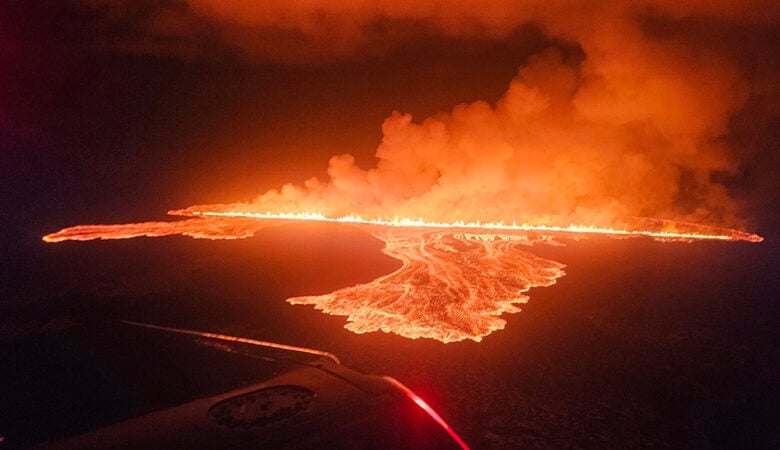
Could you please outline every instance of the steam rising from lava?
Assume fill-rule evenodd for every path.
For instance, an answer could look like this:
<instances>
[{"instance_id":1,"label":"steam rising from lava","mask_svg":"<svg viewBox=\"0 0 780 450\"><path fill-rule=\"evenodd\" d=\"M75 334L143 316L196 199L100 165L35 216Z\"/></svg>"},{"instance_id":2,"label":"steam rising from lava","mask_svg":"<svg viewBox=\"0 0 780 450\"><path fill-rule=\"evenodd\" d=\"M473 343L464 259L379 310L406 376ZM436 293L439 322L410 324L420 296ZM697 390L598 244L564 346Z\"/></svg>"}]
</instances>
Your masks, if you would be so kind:
<instances>
[{"instance_id":1,"label":"steam rising from lava","mask_svg":"<svg viewBox=\"0 0 780 450\"><path fill-rule=\"evenodd\" d=\"M724 144L731 116L762 90L753 70L741 63L735 49L714 38L708 41L685 32L685 20L705 20L711 30L733 25L762 26L776 19L779 11L768 1L692 1L681 3L662 0L584 2L552 1L424 1L373 0L277 2L190 0L150 7L147 2L90 0L86 3L106 12L109 21L124 16L144 19L137 26L139 50L156 51L165 42L178 44L172 52L201 48L204 36L213 36L251 61L317 62L374 53L436 33L456 39L501 40L521 25L533 23L558 44L528 60L495 106L480 100L416 122L407 114L396 112L385 120L375 168L361 169L348 153L331 158L327 180L311 179L301 186L289 185L270 191L243 205L229 205L221 210L292 212L316 211L332 217L355 214L368 218L407 217L441 221L513 221L540 224L583 223L614 227L625 216L657 217L735 227L741 225L739 208L718 180L738 169L738 161ZM562 42L580 52L561 51Z\"/></svg>"},{"instance_id":2,"label":"steam rising from lava","mask_svg":"<svg viewBox=\"0 0 780 450\"><path fill-rule=\"evenodd\" d=\"M382 124L383 139L376 151L376 167L361 169L350 154L334 155L328 166L329 180L310 179L302 186L290 185L268 192L247 203L214 206L200 205L193 209L255 212L317 212L333 217L355 214L367 218L407 217L435 221L497 221L560 225L575 223L609 226L622 225L620 218L630 216L656 217L734 227L740 225L737 203L730 198L724 186L713 181L717 174L732 171L738 166L721 141L728 132L729 117L747 101L746 87L737 68L725 59L643 38L637 24L619 15L607 27L581 30L577 37L585 58L565 57L557 48L531 57L495 106L483 101L458 105L451 111L415 122L410 115L394 111Z\"/></svg>"}]
</instances>

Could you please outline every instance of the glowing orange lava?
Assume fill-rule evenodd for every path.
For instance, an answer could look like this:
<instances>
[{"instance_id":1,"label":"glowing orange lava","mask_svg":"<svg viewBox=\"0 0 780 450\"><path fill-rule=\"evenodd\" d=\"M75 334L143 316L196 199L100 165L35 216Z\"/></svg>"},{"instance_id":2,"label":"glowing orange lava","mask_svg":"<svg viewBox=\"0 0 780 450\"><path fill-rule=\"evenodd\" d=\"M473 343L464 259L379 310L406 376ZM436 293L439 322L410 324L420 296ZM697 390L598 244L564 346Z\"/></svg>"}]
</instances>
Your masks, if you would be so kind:
<instances>
[{"instance_id":1,"label":"glowing orange lava","mask_svg":"<svg viewBox=\"0 0 780 450\"><path fill-rule=\"evenodd\" d=\"M407 228L374 228L372 234L385 242L384 253L401 261L403 265L394 272L376 279L369 283L348 287L325 295L288 298L289 303L312 305L325 313L347 316L346 328L356 333L379 331L391 332L409 338L427 337L444 342L453 342L468 339L478 341L495 330L503 329L506 322L498 316L505 312L519 312L518 305L529 301L525 293L532 287L553 285L556 279L564 275L563 264L535 256L522 248L532 245L533 241L514 239L471 239L465 235L455 235L446 230L419 230Z\"/></svg>"},{"instance_id":2,"label":"glowing orange lava","mask_svg":"<svg viewBox=\"0 0 780 450\"><path fill-rule=\"evenodd\" d=\"M173 235L181 235L199 239L209 239L213 240L226 239L238 239L252 237L263 225L257 221L248 219L200 218L194 218L178 221L156 222L146 222L126 224L100 225L80 225L67 228L43 237L44 242L58 242L70 240L79 241L85 241L99 239L105 240L118 239L127 239L139 237L159 237Z\"/></svg>"},{"instance_id":3,"label":"glowing orange lava","mask_svg":"<svg viewBox=\"0 0 780 450\"><path fill-rule=\"evenodd\" d=\"M508 232L544 232L607 235L614 237L625 236L631 237L644 236L664 240L712 240L762 242L763 238L758 235L737 230L645 218L633 219L638 222L643 221L645 226L653 223L657 229L631 229L572 224L567 226L518 224L506 224L499 222L455 222L449 223L406 218L380 219L366 219L359 216L348 216L332 218L316 213L269 213L222 211L174 210L168 214L213 217L247 218L277 220L301 220L411 228L458 229L469 229Z\"/></svg>"},{"instance_id":4,"label":"glowing orange lava","mask_svg":"<svg viewBox=\"0 0 780 450\"><path fill-rule=\"evenodd\" d=\"M604 228L576 225L564 227L541 225L489 223L441 223L397 218L390 220L369 220L354 216L334 218L312 213L286 214L228 211L204 211L188 209L173 211L169 214L190 216L180 221L108 225L82 225L64 229L43 238L47 243L69 240L114 239L183 235L201 239L238 239L250 237L264 227L291 221L315 221L345 223L360 226L386 244L383 252L403 263L399 269L370 282L340 289L328 294L294 297L287 300L291 304L311 305L329 314L346 316L346 328L356 333L383 331L410 338L430 338L446 343L470 339L476 341L505 326L506 321L499 316L506 312L519 312L519 305L528 302L527 291L532 287L553 285L565 273L563 264L533 255L527 249L535 244L561 245L558 239L584 238L597 235L619 238L645 237L666 241L708 240L761 242L761 236L734 230L650 219L632 219L638 228Z\"/></svg>"}]
</instances>

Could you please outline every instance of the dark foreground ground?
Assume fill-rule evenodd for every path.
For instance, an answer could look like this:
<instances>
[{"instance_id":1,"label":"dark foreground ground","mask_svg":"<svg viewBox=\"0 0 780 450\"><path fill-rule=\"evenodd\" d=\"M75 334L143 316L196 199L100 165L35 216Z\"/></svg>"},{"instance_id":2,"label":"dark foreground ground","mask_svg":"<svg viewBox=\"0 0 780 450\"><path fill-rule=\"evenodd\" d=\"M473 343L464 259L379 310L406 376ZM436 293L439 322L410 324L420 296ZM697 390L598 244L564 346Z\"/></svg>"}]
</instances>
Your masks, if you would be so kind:
<instances>
[{"instance_id":1,"label":"dark foreground ground","mask_svg":"<svg viewBox=\"0 0 780 450\"><path fill-rule=\"evenodd\" d=\"M474 448L780 448L780 330L780 308L778 304L779 244L712 243L666 244L645 240L592 239L560 247L536 247L533 252L567 264L567 275L552 287L532 290L530 303L518 314L504 316L508 326L479 342L444 344L428 340L410 340L382 333L357 335L343 329L344 319L283 302L289 296L316 294L375 278L396 268L398 263L380 253L381 243L361 231L341 226L296 225L264 231L251 240L209 243L180 237L107 242L46 244L34 242L12 244L4 269L0 315L0 344L4 361L0 376L3 386L18 385L20 375L41 384L63 378L58 373L32 373L36 341L58 342L71 324L125 319L250 337L324 349L337 354L344 364L366 372L396 376L429 400ZM214 387L245 382L228 359L214 362ZM8 417L8 397L0 400L0 428ZM185 357L174 376L190 372ZM57 352L67 368L69 347ZM168 363L147 369L149 373L171 369ZM45 396L30 392L29 399L43 404ZM15 391L13 401L26 398L27 393ZM208 379L193 378L193 383L208 384Z\"/></svg>"}]
</instances>

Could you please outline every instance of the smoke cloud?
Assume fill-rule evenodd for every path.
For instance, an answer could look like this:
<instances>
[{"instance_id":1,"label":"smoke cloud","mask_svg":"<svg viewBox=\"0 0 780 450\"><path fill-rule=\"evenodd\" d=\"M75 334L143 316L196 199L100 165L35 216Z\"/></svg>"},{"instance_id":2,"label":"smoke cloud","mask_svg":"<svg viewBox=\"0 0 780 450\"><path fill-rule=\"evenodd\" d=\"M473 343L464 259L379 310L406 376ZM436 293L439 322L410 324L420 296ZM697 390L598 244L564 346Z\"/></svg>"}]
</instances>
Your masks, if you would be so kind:
<instances>
[{"instance_id":1,"label":"smoke cloud","mask_svg":"<svg viewBox=\"0 0 780 450\"><path fill-rule=\"evenodd\" d=\"M408 217L442 221L497 221L539 224L581 223L611 226L630 216L648 216L729 226L741 226L739 207L719 180L739 170L739 157L727 146L732 117L759 98L778 98L770 80L775 71L746 65L737 45L718 39L703 42L684 29L692 21L712 30L734 27L764 29L777 21L779 9L771 1L606 1L602 3L557 1L403 1L397 0L276 2L192 0L163 3L91 0L87 3L114 21L141 17L133 42L137 50L182 52L191 55L206 48L201 43L214 39L250 61L306 63L358 57L433 33L464 39L501 40L522 24L534 23L552 38L578 45L584 57L571 57L552 47L530 58L508 85L507 91L495 105L480 101L456 106L449 112L418 119L396 111L382 123L383 140L376 150L376 167L361 169L348 153L330 159L327 180L310 179L303 185L286 185L242 204L199 206L193 209L290 212L313 211L332 216L355 214L368 218Z\"/></svg>"}]
</instances>

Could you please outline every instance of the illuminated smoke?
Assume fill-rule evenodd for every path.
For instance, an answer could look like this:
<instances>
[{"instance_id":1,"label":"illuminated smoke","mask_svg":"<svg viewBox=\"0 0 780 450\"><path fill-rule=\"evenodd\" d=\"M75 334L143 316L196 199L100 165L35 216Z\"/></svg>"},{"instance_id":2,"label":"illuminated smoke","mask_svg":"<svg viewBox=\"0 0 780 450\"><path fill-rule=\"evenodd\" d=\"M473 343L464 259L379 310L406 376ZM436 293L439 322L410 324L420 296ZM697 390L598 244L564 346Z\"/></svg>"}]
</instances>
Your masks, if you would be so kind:
<instances>
[{"instance_id":1,"label":"illuminated smoke","mask_svg":"<svg viewBox=\"0 0 780 450\"><path fill-rule=\"evenodd\" d=\"M512 82L508 90L495 107L483 102L459 105L454 110L415 123L409 115L395 112L382 124L383 138L376 152L377 166L366 171L356 166L352 155L333 156L328 167L329 181L310 180L303 186L288 185L266 193L246 204L220 205L219 210L291 212L315 211L334 217L353 214L369 218L411 217L439 221L496 221L564 225L571 223L619 226L621 217L646 216L732 225L736 222L736 205L729 198L724 187L710 181L715 172L730 170L734 163L716 140L725 133L728 116L743 100L737 75L731 72L697 83L680 82L678 72L594 74L586 62L566 62L558 52L552 49L532 58ZM675 63L659 53L655 63L664 67Z\"/></svg>"},{"instance_id":2,"label":"illuminated smoke","mask_svg":"<svg viewBox=\"0 0 780 450\"><path fill-rule=\"evenodd\" d=\"M416 120L396 111L382 125L383 139L376 151L376 166L364 171L348 153L331 158L327 180L312 179L300 186L286 185L242 204L220 205L216 209L261 212L317 212L334 217L355 214L368 218L408 217L440 221L496 221L564 225L571 223L620 226L625 217L645 216L740 227L740 207L717 180L739 168L738 161L724 144L732 115L744 106L755 87L735 57L715 44L703 44L684 33L653 33L648 24L653 18L673 24L689 18L708 20L715 26L731 23L763 25L778 16L770 2L715 2L617 1L595 2L435 1L333 1L277 2L190 0L152 8L146 3L140 32L148 44L176 41L178 48L196 49L205 29L250 60L302 62L355 57L363 52L434 33L465 39L502 39L521 24L534 23L552 38L580 47L585 58L565 56L555 47L529 58L497 104L477 102L455 106L450 112ZM119 15L140 2L128 0L119 3L90 0L88 4Z\"/></svg>"}]
</instances>

